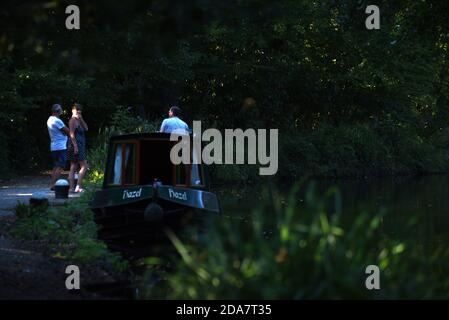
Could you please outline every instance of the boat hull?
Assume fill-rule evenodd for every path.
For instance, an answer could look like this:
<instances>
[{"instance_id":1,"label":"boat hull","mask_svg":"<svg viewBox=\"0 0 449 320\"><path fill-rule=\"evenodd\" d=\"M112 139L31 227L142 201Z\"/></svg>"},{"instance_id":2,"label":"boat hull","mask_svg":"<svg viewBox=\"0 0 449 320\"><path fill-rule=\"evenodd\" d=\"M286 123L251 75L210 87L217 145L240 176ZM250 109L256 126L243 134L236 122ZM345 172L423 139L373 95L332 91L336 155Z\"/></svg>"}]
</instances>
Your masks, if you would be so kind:
<instances>
[{"instance_id":1,"label":"boat hull","mask_svg":"<svg viewBox=\"0 0 449 320\"><path fill-rule=\"evenodd\" d=\"M113 188L101 190L96 193L92 202L91 207L95 215L95 221L100 227L99 234L100 238L112 238L133 235L154 235L168 226L175 229L184 227L186 225L191 225L203 220L207 220L219 213L219 208L218 201L215 194L206 191L175 187L162 185L155 188L151 185L146 185L127 188ZM161 208L163 213L159 219L154 219L148 221L147 209L150 204L156 204Z\"/></svg>"},{"instance_id":2,"label":"boat hull","mask_svg":"<svg viewBox=\"0 0 449 320\"><path fill-rule=\"evenodd\" d=\"M127 205L145 200L155 200L155 198L160 199L183 206L198 209L219 213L219 207L218 200L215 194L206 191L194 189L161 185L154 189L152 185L145 185L126 188L110 188L101 190L96 193L90 207L95 209ZM157 197L155 193L155 189L157 194Z\"/></svg>"}]
</instances>

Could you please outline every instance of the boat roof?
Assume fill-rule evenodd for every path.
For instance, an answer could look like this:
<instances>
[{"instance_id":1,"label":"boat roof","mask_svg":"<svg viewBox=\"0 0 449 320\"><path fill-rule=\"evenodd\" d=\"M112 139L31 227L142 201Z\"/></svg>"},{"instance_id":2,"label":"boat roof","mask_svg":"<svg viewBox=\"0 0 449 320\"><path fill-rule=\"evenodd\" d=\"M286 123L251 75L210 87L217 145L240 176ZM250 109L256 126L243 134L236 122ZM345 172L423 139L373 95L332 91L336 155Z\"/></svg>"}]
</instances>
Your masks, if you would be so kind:
<instances>
[{"instance_id":1,"label":"boat roof","mask_svg":"<svg viewBox=\"0 0 449 320\"><path fill-rule=\"evenodd\" d=\"M165 140L170 141L170 137L171 135L170 133L152 132L149 132L145 133L135 133L129 134L115 135L110 138L110 142L120 140L120 141L127 140L139 140L148 139L153 140L151 139L158 140Z\"/></svg>"}]
</instances>

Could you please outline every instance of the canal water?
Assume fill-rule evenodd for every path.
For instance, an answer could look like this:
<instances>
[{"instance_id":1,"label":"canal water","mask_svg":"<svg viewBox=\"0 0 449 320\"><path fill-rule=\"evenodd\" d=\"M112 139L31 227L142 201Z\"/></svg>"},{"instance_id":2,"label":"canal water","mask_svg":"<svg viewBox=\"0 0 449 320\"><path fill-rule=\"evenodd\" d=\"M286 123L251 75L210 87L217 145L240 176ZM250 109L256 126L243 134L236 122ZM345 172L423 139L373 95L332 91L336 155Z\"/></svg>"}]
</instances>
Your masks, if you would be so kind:
<instances>
[{"instance_id":1,"label":"canal water","mask_svg":"<svg viewBox=\"0 0 449 320\"><path fill-rule=\"evenodd\" d=\"M391 239L412 241L426 252L432 252L436 247L449 245L449 175L429 175L418 177L414 176L363 180L312 180L302 184L302 190L298 194L299 198L304 197L307 190L314 187L316 196L320 199L330 188L337 188L341 197L341 211L344 216L342 228L346 228L363 212L374 215L383 213L381 232L383 236ZM220 188L216 190L222 211L222 218L241 220L243 224L250 217L252 212L263 203L269 200L266 191L269 187L265 184L260 186L238 188ZM163 245L156 246L143 243L138 246L134 243L120 245L125 246L117 251L123 251L130 260L133 272L139 276L128 283L115 286L107 294L113 293L122 298L138 299L142 298L138 290L138 285L142 283L145 268L140 270L133 261L142 261L142 257L149 256L164 256L169 252L176 256L175 248L168 241ZM275 195L283 200L287 201L292 185L284 186L270 185ZM333 201L328 201L331 214ZM157 285L161 279L151 280Z\"/></svg>"},{"instance_id":2,"label":"canal water","mask_svg":"<svg viewBox=\"0 0 449 320\"><path fill-rule=\"evenodd\" d=\"M384 213L383 223L384 227L382 231L386 237L394 237L398 239L412 239L423 245L432 246L445 243L449 245L449 175L427 175L425 176L413 176L359 180L351 179L329 180L313 180L302 184L303 193L308 188L314 187L318 198L331 188L335 187L340 191L342 212L346 216L344 220L348 223L363 211L370 214ZM263 201L261 197L266 186L242 189L235 189L219 192L223 213L229 218L243 218L243 213L249 213ZM278 195L287 199L290 186L271 186L280 191Z\"/></svg>"}]
</instances>

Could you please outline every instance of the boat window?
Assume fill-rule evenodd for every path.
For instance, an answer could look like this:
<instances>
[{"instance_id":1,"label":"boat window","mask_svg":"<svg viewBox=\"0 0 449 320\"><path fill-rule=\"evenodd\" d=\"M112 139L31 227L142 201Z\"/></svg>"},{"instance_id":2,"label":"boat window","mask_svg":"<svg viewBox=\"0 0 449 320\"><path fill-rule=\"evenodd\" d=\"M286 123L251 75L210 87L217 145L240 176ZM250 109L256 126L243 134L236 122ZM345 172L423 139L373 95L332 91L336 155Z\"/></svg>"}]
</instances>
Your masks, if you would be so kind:
<instances>
[{"instance_id":1,"label":"boat window","mask_svg":"<svg viewBox=\"0 0 449 320\"><path fill-rule=\"evenodd\" d=\"M114 185L131 184L135 184L135 175L136 165L135 160L136 144L131 144L117 143L114 147L114 149L111 168L110 167L109 174L108 183Z\"/></svg>"},{"instance_id":2,"label":"boat window","mask_svg":"<svg viewBox=\"0 0 449 320\"><path fill-rule=\"evenodd\" d=\"M176 184L179 186L185 186L187 181L190 179L190 186L203 186L202 170L201 169L200 165L196 164L186 165L181 164L176 166Z\"/></svg>"},{"instance_id":3,"label":"boat window","mask_svg":"<svg viewBox=\"0 0 449 320\"><path fill-rule=\"evenodd\" d=\"M200 172L200 168L198 164L192 164L191 179L191 185L194 186L198 186L202 185L201 177Z\"/></svg>"},{"instance_id":4,"label":"boat window","mask_svg":"<svg viewBox=\"0 0 449 320\"><path fill-rule=\"evenodd\" d=\"M122 146L121 144L117 144L115 149L114 158L113 174L113 178L112 183L115 184L121 184L121 178L122 150Z\"/></svg>"},{"instance_id":5,"label":"boat window","mask_svg":"<svg viewBox=\"0 0 449 320\"><path fill-rule=\"evenodd\" d=\"M200 166L198 164L201 160L201 150L197 150L195 144L192 145L194 145L192 153L192 170L190 176L190 184L193 186L200 186L202 185L201 170Z\"/></svg>"},{"instance_id":6,"label":"boat window","mask_svg":"<svg viewBox=\"0 0 449 320\"><path fill-rule=\"evenodd\" d=\"M204 186L201 166L198 164L199 160L199 153L193 151L192 156L192 163L188 165L181 164L176 166L176 184L180 186L184 186L188 185L193 186Z\"/></svg>"},{"instance_id":7,"label":"boat window","mask_svg":"<svg viewBox=\"0 0 449 320\"><path fill-rule=\"evenodd\" d=\"M133 144L128 144L126 145L125 156L125 165L124 163L125 171L125 184L131 184L135 183L135 145Z\"/></svg>"},{"instance_id":8,"label":"boat window","mask_svg":"<svg viewBox=\"0 0 449 320\"><path fill-rule=\"evenodd\" d=\"M204 183L202 183L201 170L200 166L198 163L202 160L200 159L201 155L201 150L199 150L195 148L195 144L193 144L192 161L190 179L190 184L193 186L200 186Z\"/></svg>"},{"instance_id":9,"label":"boat window","mask_svg":"<svg viewBox=\"0 0 449 320\"><path fill-rule=\"evenodd\" d=\"M182 164L176 166L176 184L179 185L185 185L186 183L186 178L187 166Z\"/></svg>"},{"instance_id":10,"label":"boat window","mask_svg":"<svg viewBox=\"0 0 449 320\"><path fill-rule=\"evenodd\" d=\"M193 163L192 164L192 171L190 175L190 184L193 186L198 186L202 185L201 180L200 170L200 166L197 164L194 163L198 163L197 154L196 152L192 152Z\"/></svg>"}]
</instances>

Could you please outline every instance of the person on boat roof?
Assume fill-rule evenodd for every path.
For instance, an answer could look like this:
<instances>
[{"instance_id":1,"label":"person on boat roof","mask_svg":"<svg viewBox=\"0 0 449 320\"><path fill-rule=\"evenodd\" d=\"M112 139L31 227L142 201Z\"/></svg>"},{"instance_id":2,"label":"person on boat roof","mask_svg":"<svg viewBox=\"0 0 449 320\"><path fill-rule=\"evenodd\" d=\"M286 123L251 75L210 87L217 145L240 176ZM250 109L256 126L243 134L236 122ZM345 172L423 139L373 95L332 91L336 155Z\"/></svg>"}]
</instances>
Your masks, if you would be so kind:
<instances>
[{"instance_id":1,"label":"person on boat roof","mask_svg":"<svg viewBox=\"0 0 449 320\"><path fill-rule=\"evenodd\" d=\"M179 118L179 117L181 113L181 109L180 108L176 106L172 106L168 112L169 118L163 120L160 130L160 132L169 133L176 131L186 132L188 133L189 132L189 128L187 124Z\"/></svg>"}]
</instances>

